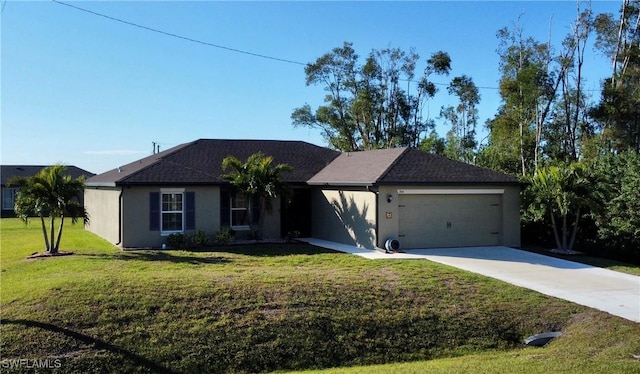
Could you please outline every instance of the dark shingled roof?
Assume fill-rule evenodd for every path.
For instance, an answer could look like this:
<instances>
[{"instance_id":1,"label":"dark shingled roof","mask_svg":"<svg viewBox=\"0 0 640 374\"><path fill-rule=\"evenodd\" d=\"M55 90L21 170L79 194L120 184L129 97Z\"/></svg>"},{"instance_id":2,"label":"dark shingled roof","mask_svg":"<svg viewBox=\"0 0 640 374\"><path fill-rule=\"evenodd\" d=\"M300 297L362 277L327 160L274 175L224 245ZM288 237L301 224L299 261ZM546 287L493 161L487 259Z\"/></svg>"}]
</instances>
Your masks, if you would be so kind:
<instances>
[{"instance_id":1,"label":"dark shingled roof","mask_svg":"<svg viewBox=\"0 0 640 374\"><path fill-rule=\"evenodd\" d=\"M403 153L407 151L407 148L391 148L387 149L343 153L325 168L307 182L311 185L372 185L378 181L383 175Z\"/></svg>"},{"instance_id":2,"label":"dark shingled roof","mask_svg":"<svg viewBox=\"0 0 640 374\"><path fill-rule=\"evenodd\" d=\"M201 139L190 143L186 143L134 162L91 178L86 182L89 186L112 185L186 184L214 184L227 183L220 177L223 172L221 165L223 159L230 155L244 161L251 155L259 151L266 155L273 157L275 165L282 163L290 164L294 169L294 173L284 173L280 176L284 182L295 183L304 183L321 170L341 153L301 141L251 140L225 140Z\"/></svg>"},{"instance_id":3,"label":"dark shingled roof","mask_svg":"<svg viewBox=\"0 0 640 374\"><path fill-rule=\"evenodd\" d=\"M37 165L0 165L0 177L2 185L6 185L12 177L28 177L36 175L41 170L49 166ZM83 175L87 178L95 175L95 174L75 166L67 166L66 172L65 174L70 176L75 179Z\"/></svg>"},{"instance_id":4,"label":"dark shingled roof","mask_svg":"<svg viewBox=\"0 0 640 374\"><path fill-rule=\"evenodd\" d=\"M517 178L503 173L456 161L415 149L407 149L396 161L383 177L378 180L378 184L395 184L399 183L418 184L518 184L519 182Z\"/></svg>"},{"instance_id":5,"label":"dark shingled roof","mask_svg":"<svg viewBox=\"0 0 640 374\"><path fill-rule=\"evenodd\" d=\"M342 153L301 141L253 140L223 140L201 139L190 143L186 143L93 177L87 181L87 186L147 185L223 184L228 183L219 177L224 173L221 168L222 160L230 154L243 161L254 153L259 151L274 158L274 164L285 163L294 166L294 172L281 174L282 181L290 183L307 183L313 185L356 185L393 184L449 185L454 184L519 184L517 178L499 172L452 160L415 149L402 148Z\"/></svg>"}]
</instances>

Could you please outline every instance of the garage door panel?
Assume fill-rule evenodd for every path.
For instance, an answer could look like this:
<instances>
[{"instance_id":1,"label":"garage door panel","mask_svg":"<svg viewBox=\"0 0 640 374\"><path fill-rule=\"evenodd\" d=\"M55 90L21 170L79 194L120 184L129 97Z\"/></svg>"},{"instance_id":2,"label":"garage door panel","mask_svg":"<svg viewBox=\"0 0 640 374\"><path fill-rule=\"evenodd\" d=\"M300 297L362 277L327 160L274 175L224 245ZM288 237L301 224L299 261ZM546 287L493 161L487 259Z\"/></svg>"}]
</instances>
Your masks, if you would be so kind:
<instances>
[{"instance_id":1,"label":"garage door panel","mask_svg":"<svg viewBox=\"0 0 640 374\"><path fill-rule=\"evenodd\" d=\"M419 248L442 247L498 245L501 241L502 213L502 195L401 195L399 199L399 240L402 248Z\"/></svg>"}]
</instances>

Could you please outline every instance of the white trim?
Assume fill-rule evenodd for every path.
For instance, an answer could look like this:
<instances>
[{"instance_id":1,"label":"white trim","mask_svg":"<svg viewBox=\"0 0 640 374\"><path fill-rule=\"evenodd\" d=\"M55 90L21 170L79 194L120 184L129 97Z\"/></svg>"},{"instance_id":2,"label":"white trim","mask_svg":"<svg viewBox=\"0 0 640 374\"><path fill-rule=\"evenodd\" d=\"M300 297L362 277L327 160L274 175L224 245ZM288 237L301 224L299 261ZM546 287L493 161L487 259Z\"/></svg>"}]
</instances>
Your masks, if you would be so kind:
<instances>
[{"instance_id":1,"label":"white trim","mask_svg":"<svg viewBox=\"0 0 640 374\"><path fill-rule=\"evenodd\" d=\"M397 192L400 195L474 195L497 194L504 194L505 189L398 189Z\"/></svg>"},{"instance_id":2,"label":"white trim","mask_svg":"<svg viewBox=\"0 0 640 374\"><path fill-rule=\"evenodd\" d=\"M175 233L184 233L185 229L185 217L186 203L184 194L185 190L184 188L161 188L160 197L160 224L161 236L168 236ZM173 194L182 196L181 201L182 206L182 210L176 211L163 211L163 195L169 195ZM181 214L181 230L163 230L164 222L164 213L169 214Z\"/></svg>"},{"instance_id":3,"label":"white trim","mask_svg":"<svg viewBox=\"0 0 640 374\"><path fill-rule=\"evenodd\" d=\"M233 225L233 215L234 211L244 211L248 215L250 204L252 204L251 200L246 198L248 197L246 196L241 197L247 201L248 206L244 207L234 207L234 200L240 195L236 194L230 194L229 199L229 217L230 229L238 231L246 231L250 230L250 225Z\"/></svg>"},{"instance_id":4,"label":"white trim","mask_svg":"<svg viewBox=\"0 0 640 374\"><path fill-rule=\"evenodd\" d=\"M185 188L161 188L160 190L161 194L182 193L186 192L185 191Z\"/></svg>"}]
</instances>

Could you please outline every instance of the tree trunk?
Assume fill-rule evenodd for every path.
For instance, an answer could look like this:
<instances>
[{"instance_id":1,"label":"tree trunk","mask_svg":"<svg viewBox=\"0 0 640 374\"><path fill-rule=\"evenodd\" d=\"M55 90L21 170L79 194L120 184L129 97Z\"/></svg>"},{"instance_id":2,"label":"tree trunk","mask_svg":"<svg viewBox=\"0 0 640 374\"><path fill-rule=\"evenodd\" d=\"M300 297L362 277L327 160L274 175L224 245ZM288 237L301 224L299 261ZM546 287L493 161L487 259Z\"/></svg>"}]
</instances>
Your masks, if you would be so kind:
<instances>
[{"instance_id":1,"label":"tree trunk","mask_svg":"<svg viewBox=\"0 0 640 374\"><path fill-rule=\"evenodd\" d=\"M556 240L556 246L559 248L557 249L561 249L561 244L557 228L555 218L552 211L550 210L551 221L552 223L552 228L554 236L555 242Z\"/></svg>"},{"instance_id":2,"label":"tree trunk","mask_svg":"<svg viewBox=\"0 0 640 374\"><path fill-rule=\"evenodd\" d=\"M49 252L53 254L57 253L57 248L54 247L55 239L55 217L53 216L51 216L50 235L50 237L51 243Z\"/></svg>"},{"instance_id":3,"label":"tree trunk","mask_svg":"<svg viewBox=\"0 0 640 374\"><path fill-rule=\"evenodd\" d=\"M571 237L569 244L569 250L572 250L575 243L576 238L579 227L578 224L579 224L580 214L580 208L578 208L576 215L576 220L575 220L573 229Z\"/></svg>"},{"instance_id":4,"label":"tree trunk","mask_svg":"<svg viewBox=\"0 0 640 374\"><path fill-rule=\"evenodd\" d=\"M50 250L50 244L49 242L47 230L44 218L41 214L40 218L41 220L42 229L45 242L45 249L48 253Z\"/></svg>"},{"instance_id":5,"label":"tree trunk","mask_svg":"<svg viewBox=\"0 0 640 374\"><path fill-rule=\"evenodd\" d=\"M260 201L260 210L258 220L258 227L259 235L258 239L261 240L263 239L263 234L264 222L266 211L266 205L265 198L261 196Z\"/></svg>"},{"instance_id":6,"label":"tree trunk","mask_svg":"<svg viewBox=\"0 0 640 374\"><path fill-rule=\"evenodd\" d=\"M58 231L58 233L55 246L55 253L59 252L59 248L62 234L64 221L64 215L61 215L61 219Z\"/></svg>"},{"instance_id":7,"label":"tree trunk","mask_svg":"<svg viewBox=\"0 0 640 374\"><path fill-rule=\"evenodd\" d=\"M521 121L520 124L520 155L522 170L522 175L526 177L526 165L525 161L524 144L524 125Z\"/></svg>"},{"instance_id":8,"label":"tree trunk","mask_svg":"<svg viewBox=\"0 0 640 374\"><path fill-rule=\"evenodd\" d=\"M566 213L563 217L562 237L562 246L561 250L564 251L568 250L567 249L568 230L567 223L567 216Z\"/></svg>"}]
</instances>

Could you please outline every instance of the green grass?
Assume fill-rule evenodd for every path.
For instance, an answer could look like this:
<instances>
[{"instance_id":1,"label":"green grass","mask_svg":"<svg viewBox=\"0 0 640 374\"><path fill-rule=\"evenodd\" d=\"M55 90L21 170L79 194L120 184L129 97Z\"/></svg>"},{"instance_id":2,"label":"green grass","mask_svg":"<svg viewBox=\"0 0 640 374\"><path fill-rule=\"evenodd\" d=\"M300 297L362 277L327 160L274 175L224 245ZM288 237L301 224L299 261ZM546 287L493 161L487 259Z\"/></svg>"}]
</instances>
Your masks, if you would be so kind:
<instances>
[{"instance_id":1,"label":"green grass","mask_svg":"<svg viewBox=\"0 0 640 374\"><path fill-rule=\"evenodd\" d=\"M563 259L571 261L611 270L640 276L640 265L625 263L609 259L595 257L581 254L571 255L565 255L551 252L546 248L533 245L529 245L522 248L527 251L543 254L549 256Z\"/></svg>"},{"instance_id":2,"label":"green grass","mask_svg":"<svg viewBox=\"0 0 640 374\"><path fill-rule=\"evenodd\" d=\"M37 225L25 226L13 219L0 220L1 307L0 346L3 373L10 359L60 360L60 372L257 372L334 368L327 372L557 372L556 366L567 372L640 372L640 363L631 356L640 353L640 325L629 321L481 276L426 261L372 261L307 245L293 244L214 248L209 251L145 251L123 252L77 226L67 226L60 249L75 251L73 256L30 260L25 257L42 249L42 237ZM520 342L528 335L561 328L565 335L543 349L524 348Z\"/></svg>"}]
</instances>

